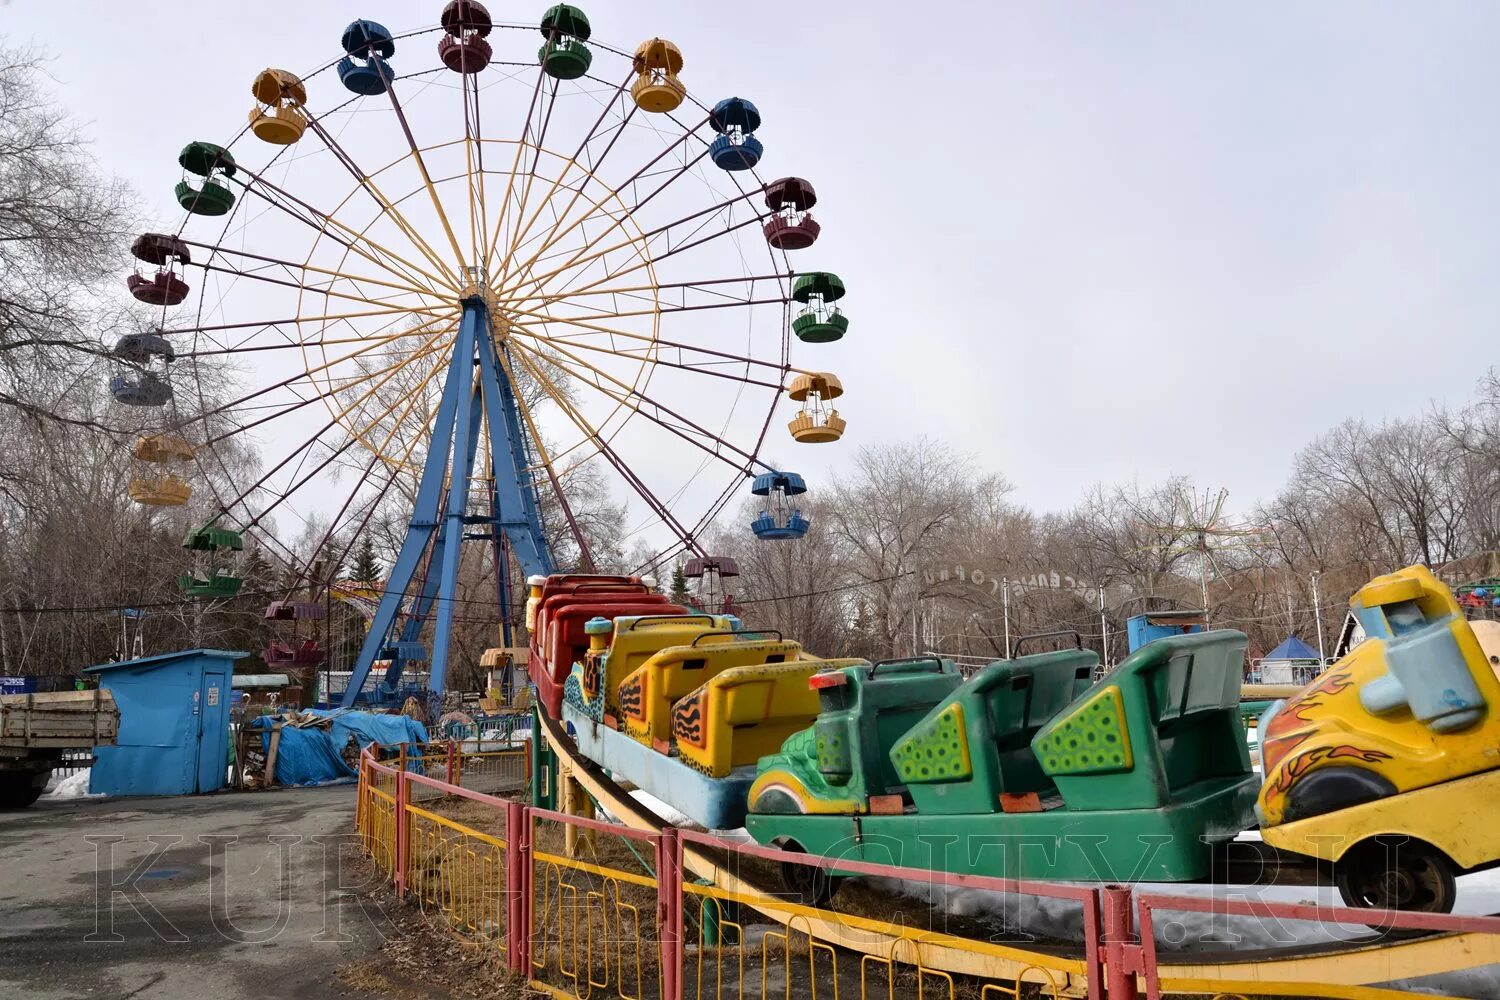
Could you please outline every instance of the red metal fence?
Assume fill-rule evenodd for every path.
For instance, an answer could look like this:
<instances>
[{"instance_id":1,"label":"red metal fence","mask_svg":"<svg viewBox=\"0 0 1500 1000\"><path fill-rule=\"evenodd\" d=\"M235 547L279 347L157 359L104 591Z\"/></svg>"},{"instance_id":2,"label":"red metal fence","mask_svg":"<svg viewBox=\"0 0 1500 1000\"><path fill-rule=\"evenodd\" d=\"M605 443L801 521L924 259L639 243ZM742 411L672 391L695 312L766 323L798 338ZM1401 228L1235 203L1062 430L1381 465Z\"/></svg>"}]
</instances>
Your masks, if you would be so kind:
<instances>
[{"instance_id":1,"label":"red metal fence","mask_svg":"<svg viewBox=\"0 0 1500 1000\"><path fill-rule=\"evenodd\" d=\"M1132 891L1124 887L1051 883L961 875L814 857L670 827L650 832L527 806L463 785L464 766L450 750L420 758L423 770L444 774L444 780L409 770L417 761L402 748L387 764L362 756L356 821L365 851L390 878L398 894L445 918L454 932L495 949L498 958L535 988L555 996L702 1000L706 997L859 996L1037 997L1091 996L1119 1000L1180 995L1383 998L1415 995L1390 983L1454 969L1500 968L1500 917L1439 916ZM934 893L968 890L1030 898L1066 909L1084 952L996 940L962 927L910 925L905 919L812 906L766 887L768 873L783 865L901 881ZM1317 949L1206 960L1158 948L1159 914L1164 911L1381 928L1395 934Z\"/></svg>"}]
</instances>

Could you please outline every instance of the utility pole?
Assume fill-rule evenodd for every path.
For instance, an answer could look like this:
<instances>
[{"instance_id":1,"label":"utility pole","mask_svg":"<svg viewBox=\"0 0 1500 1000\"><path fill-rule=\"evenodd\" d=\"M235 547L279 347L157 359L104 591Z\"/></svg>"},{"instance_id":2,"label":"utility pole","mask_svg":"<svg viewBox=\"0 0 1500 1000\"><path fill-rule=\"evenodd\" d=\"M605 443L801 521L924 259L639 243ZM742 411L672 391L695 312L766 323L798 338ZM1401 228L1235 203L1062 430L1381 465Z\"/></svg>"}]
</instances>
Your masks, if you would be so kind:
<instances>
[{"instance_id":1,"label":"utility pole","mask_svg":"<svg viewBox=\"0 0 1500 1000\"><path fill-rule=\"evenodd\" d=\"M1008 577L1002 579L1002 589L1003 593L1002 600L1004 628L1005 652L1005 659L1012 659L1012 648L1009 610L1010 610L1010 588Z\"/></svg>"},{"instance_id":2,"label":"utility pole","mask_svg":"<svg viewBox=\"0 0 1500 1000\"><path fill-rule=\"evenodd\" d=\"M1321 614L1321 606L1319 582L1320 572L1314 571L1311 575L1311 579L1318 644L1320 668L1325 660L1324 638Z\"/></svg>"},{"instance_id":3,"label":"utility pole","mask_svg":"<svg viewBox=\"0 0 1500 1000\"><path fill-rule=\"evenodd\" d=\"M1101 646L1102 660L1105 667L1109 666L1108 630L1105 609L1104 587L1101 583L1098 589L1098 606L1101 629Z\"/></svg>"}]
</instances>

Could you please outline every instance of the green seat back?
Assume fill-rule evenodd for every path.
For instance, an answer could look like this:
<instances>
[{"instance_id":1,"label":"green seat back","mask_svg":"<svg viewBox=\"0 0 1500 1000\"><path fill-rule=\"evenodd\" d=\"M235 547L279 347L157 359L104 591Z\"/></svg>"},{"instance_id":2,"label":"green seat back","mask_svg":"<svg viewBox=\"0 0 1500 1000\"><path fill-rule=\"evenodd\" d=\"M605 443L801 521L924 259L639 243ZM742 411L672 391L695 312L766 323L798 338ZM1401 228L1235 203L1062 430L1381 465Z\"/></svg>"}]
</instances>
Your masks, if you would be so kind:
<instances>
[{"instance_id":1,"label":"green seat back","mask_svg":"<svg viewBox=\"0 0 1500 1000\"><path fill-rule=\"evenodd\" d=\"M891 794L903 784L888 756L892 746L935 705L963 682L952 660L927 658L845 668L849 683L820 690L820 712L815 728L819 770L830 784L847 786L860 797Z\"/></svg>"},{"instance_id":2,"label":"green seat back","mask_svg":"<svg viewBox=\"0 0 1500 1000\"><path fill-rule=\"evenodd\" d=\"M1049 793L1053 787L1030 749L1031 739L1043 725L1089 687L1098 656L1087 650L1062 650L991 662L929 712L892 747L890 757L900 779L906 784L921 814L983 813L1000 811L1000 794Z\"/></svg>"},{"instance_id":3,"label":"green seat back","mask_svg":"<svg viewBox=\"0 0 1500 1000\"><path fill-rule=\"evenodd\" d=\"M1078 810L1152 808L1168 804L1176 791L1202 781L1241 778L1252 772L1239 707L1246 637L1233 629L1164 638L1143 645L1038 732L1030 744L1044 774L1053 779L1069 808Z\"/></svg>"}]
</instances>

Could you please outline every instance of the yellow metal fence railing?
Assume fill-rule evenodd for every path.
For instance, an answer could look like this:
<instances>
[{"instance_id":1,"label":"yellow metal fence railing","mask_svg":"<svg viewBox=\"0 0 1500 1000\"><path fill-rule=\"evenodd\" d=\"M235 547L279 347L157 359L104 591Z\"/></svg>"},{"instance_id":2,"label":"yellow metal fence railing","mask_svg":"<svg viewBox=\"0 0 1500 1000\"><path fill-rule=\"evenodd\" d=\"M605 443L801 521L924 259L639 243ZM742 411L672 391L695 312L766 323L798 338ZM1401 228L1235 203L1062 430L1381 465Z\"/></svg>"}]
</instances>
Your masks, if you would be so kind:
<instances>
[{"instance_id":1,"label":"yellow metal fence railing","mask_svg":"<svg viewBox=\"0 0 1500 1000\"><path fill-rule=\"evenodd\" d=\"M587 998L597 995L632 1000L664 997L664 954L659 922L660 882L656 875L660 837L599 821L534 809L527 810L529 837L522 850L522 863L531 869L528 946L530 957L529 981L533 987L560 996ZM564 853L568 827L576 830L574 857Z\"/></svg>"},{"instance_id":2,"label":"yellow metal fence railing","mask_svg":"<svg viewBox=\"0 0 1500 1000\"><path fill-rule=\"evenodd\" d=\"M439 912L454 931L473 940L494 943L503 955L506 949L506 840L480 832L409 803L406 810L409 841L406 880L408 889L424 911Z\"/></svg>"},{"instance_id":3,"label":"yellow metal fence railing","mask_svg":"<svg viewBox=\"0 0 1500 1000\"><path fill-rule=\"evenodd\" d=\"M789 896L771 896L747 887L748 879L724 878L742 888L730 888L684 880L681 886L686 934L681 996L690 1000L747 1000L772 996L867 1000L872 997L967 998L1061 998L1086 992L1091 958L1087 948L1082 959L974 936L976 927L950 928L907 922L913 901L887 903L885 915L855 912L859 904L838 910L805 905ZM818 866L817 860L742 844L728 860L727 877L758 858L780 864ZM961 975L935 965L936 956L948 950L968 954L971 974ZM682 832L683 841L692 844L700 835ZM1081 890L1058 886L1071 898Z\"/></svg>"}]
</instances>

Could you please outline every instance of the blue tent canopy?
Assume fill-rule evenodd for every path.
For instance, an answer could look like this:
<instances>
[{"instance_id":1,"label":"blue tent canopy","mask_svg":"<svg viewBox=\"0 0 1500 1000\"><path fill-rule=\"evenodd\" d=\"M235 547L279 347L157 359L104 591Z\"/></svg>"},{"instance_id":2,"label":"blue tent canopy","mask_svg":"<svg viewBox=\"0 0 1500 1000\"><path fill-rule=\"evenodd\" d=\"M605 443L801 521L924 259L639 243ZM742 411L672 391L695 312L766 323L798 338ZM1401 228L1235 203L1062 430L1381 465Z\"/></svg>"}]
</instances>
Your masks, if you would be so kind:
<instances>
[{"instance_id":1,"label":"blue tent canopy","mask_svg":"<svg viewBox=\"0 0 1500 1000\"><path fill-rule=\"evenodd\" d=\"M1267 661L1284 661L1307 660L1317 662L1320 658L1317 651L1295 636L1289 636L1273 650L1262 658L1262 662Z\"/></svg>"}]
</instances>

